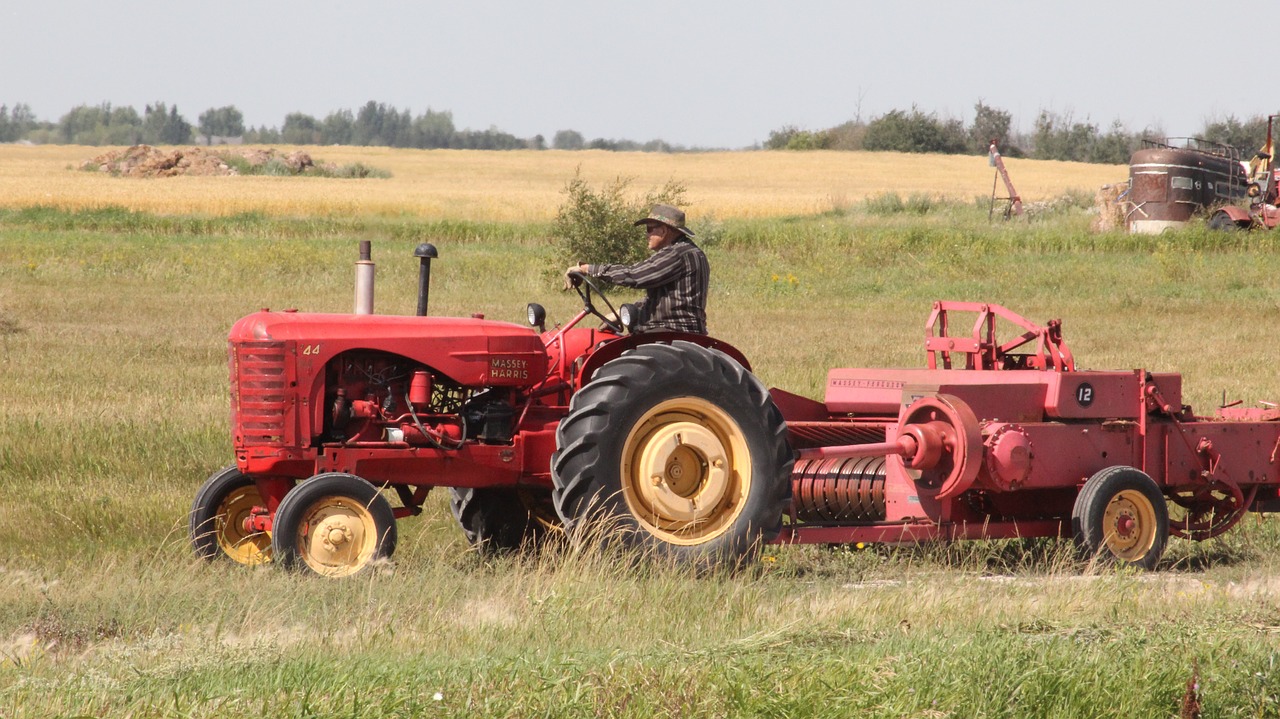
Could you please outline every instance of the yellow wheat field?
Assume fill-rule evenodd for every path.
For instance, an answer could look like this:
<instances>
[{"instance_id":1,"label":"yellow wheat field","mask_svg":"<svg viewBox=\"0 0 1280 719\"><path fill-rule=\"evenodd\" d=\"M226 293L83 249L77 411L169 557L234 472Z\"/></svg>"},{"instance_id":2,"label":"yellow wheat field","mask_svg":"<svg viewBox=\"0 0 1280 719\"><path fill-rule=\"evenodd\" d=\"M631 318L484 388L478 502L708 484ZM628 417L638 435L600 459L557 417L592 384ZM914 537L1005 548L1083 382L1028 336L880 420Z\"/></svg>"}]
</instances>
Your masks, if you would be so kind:
<instances>
[{"instance_id":1,"label":"yellow wheat field","mask_svg":"<svg viewBox=\"0 0 1280 719\"><path fill-rule=\"evenodd\" d=\"M74 169L82 162L107 150L93 147L0 145L0 207L52 206L73 209L113 206L164 214L224 215L255 211L272 215L309 216L374 215L463 220L536 221L552 218L575 171L594 185L625 176L639 193L675 180L686 185L690 217L763 217L817 213L845 207L886 191L968 201L991 195L995 173L984 157L852 152L720 152L689 154L619 153L600 151L461 151L347 147L306 147L316 161L343 164L358 162L392 172L393 178L349 180L300 177L188 177L128 179ZM1124 166L1009 159L1005 162L1021 196L1028 202L1055 198L1072 189L1089 191L1128 177Z\"/></svg>"}]
</instances>

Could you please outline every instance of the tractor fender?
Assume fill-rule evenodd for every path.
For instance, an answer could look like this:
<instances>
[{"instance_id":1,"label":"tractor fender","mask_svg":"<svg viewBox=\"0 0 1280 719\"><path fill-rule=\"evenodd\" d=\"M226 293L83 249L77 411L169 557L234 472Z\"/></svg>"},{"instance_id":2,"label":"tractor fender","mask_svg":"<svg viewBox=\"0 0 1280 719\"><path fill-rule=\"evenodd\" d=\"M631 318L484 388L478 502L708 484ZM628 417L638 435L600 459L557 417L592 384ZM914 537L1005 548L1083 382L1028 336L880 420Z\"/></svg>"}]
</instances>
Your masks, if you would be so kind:
<instances>
[{"instance_id":1,"label":"tractor fender","mask_svg":"<svg viewBox=\"0 0 1280 719\"><path fill-rule=\"evenodd\" d=\"M624 353L640 345L653 343L668 344L676 340L688 342L723 352L750 372L751 366L744 354L731 344L708 336L674 331L659 331L628 335L609 342L600 347L587 358L579 377L579 386L587 384L602 365L619 357Z\"/></svg>"},{"instance_id":2,"label":"tractor fender","mask_svg":"<svg viewBox=\"0 0 1280 719\"><path fill-rule=\"evenodd\" d=\"M1226 214L1234 222L1238 225L1248 226L1253 221L1247 210L1234 205L1227 205L1220 208L1218 212Z\"/></svg>"}]
</instances>

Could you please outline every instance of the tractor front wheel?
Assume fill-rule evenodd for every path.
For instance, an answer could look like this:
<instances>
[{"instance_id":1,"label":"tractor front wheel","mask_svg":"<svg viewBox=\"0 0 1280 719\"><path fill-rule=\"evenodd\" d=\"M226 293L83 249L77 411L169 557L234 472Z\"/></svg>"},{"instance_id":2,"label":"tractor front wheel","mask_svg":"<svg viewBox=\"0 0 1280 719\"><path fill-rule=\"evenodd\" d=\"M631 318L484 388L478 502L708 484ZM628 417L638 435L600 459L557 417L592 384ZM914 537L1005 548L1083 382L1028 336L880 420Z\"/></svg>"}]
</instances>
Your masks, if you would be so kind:
<instances>
[{"instance_id":1,"label":"tractor front wheel","mask_svg":"<svg viewBox=\"0 0 1280 719\"><path fill-rule=\"evenodd\" d=\"M450 509L470 545L487 555L540 546L550 533L560 528L561 524L547 490L534 488L495 487L491 488L451 488Z\"/></svg>"},{"instance_id":2,"label":"tractor front wheel","mask_svg":"<svg viewBox=\"0 0 1280 719\"><path fill-rule=\"evenodd\" d=\"M1169 520L1165 499L1159 488L1149 476L1134 467L1116 466L1099 471L1088 480L1077 497L1072 514L1073 531L1078 545L1086 554L1149 570L1154 569L1162 555L1168 540Z\"/></svg>"},{"instance_id":3,"label":"tractor front wheel","mask_svg":"<svg viewBox=\"0 0 1280 719\"><path fill-rule=\"evenodd\" d=\"M275 561L290 569L306 569L326 577L342 577L359 573L377 560L392 556L397 540L396 521L390 504L378 489L362 478L347 473L326 473L314 476L290 490L279 505L273 523L272 545Z\"/></svg>"},{"instance_id":4,"label":"tractor front wheel","mask_svg":"<svg viewBox=\"0 0 1280 719\"><path fill-rule=\"evenodd\" d=\"M790 477L793 461L782 416L761 383L747 370L723 353L679 340L670 344L644 344L601 367L592 380L573 397L569 414L559 425L552 467L555 506L572 538L581 538L583 525L602 533L585 535L597 539L615 539L689 564L739 563L778 533L790 495Z\"/></svg>"},{"instance_id":5,"label":"tractor front wheel","mask_svg":"<svg viewBox=\"0 0 1280 719\"><path fill-rule=\"evenodd\" d=\"M272 555L270 534L249 531L244 527L254 508L266 504L253 480L244 475L232 464L209 477L197 492L190 513L190 540L196 555L202 559L211 560L225 558L244 565L253 566L271 561Z\"/></svg>"}]
</instances>

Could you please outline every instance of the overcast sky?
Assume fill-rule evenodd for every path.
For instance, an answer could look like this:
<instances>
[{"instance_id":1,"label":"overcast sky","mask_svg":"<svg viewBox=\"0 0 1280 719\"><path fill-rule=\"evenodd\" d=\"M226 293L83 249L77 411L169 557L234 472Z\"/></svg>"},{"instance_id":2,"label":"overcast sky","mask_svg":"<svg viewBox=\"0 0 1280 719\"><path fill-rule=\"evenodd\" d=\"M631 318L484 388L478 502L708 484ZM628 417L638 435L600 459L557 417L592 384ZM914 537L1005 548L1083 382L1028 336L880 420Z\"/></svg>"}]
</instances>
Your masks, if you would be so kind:
<instances>
[{"instance_id":1,"label":"overcast sky","mask_svg":"<svg viewBox=\"0 0 1280 719\"><path fill-rule=\"evenodd\" d=\"M191 123L206 109L235 104L249 126L280 126L286 114L299 111L321 118L335 109L357 109L371 99L419 115L427 109L452 111L457 129L500 129L525 138L572 128L586 136L727 148L751 146L785 124L814 130L911 106L970 123L977 99L1012 113L1016 128L1029 132L1041 108L1106 127L1117 118L1132 132L1155 126L1174 136L1195 135L1207 119L1280 111L1266 35L1251 44L1248 29L1272 27L1270 2L1081 0L1066 2L813 1L713 0L614 2L607 0L518 1L244 0L198 3L183 0L8 0L0 10L0 104L27 103L41 120L56 120L76 105L107 102L139 109L158 100L177 107Z\"/></svg>"}]
</instances>

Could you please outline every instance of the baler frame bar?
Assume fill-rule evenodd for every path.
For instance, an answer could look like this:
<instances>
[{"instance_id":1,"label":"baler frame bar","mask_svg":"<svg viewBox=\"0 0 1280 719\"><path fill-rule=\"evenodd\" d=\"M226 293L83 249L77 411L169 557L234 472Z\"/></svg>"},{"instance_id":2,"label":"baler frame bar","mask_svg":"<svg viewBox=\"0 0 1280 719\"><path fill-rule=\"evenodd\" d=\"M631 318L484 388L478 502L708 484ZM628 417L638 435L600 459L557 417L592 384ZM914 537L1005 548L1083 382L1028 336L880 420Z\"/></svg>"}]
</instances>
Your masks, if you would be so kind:
<instances>
[{"instance_id":1,"label":"baler frame bar","mask_svg":"<svg viewBox=\"0 0 1280 719\"><path fill-rule=\"evenodd\" d=\"M785 524L780 535L771 543L778 544L841 544L968 540L975 539L1009 539L1043 537L1071 537L1070 524L1059 519L1031 519L974 523L968 522L880 522L857 525Z\"/></svg>"},{"instance_id":2,"label":"baler frame bar","mask_svg":"<svg viewBox=\"0 0 1280 719\"><path fill-rule=\"evenodd\" d=\"M952 354L965 354L964 369L994 370L1019 368L1046 369L1062 372L1075 371L1073 354L1062 338L1060 320L1050 320L1046 326L1037 325L1000 305L970 302L936 301L925 326L925 345L928 369L953 369ZM950 335L951 312L977 313L969 338ZM1003 319L1027 331L1002 345L996 340L996 319ZM1013 355L1012 351L1034 342L1035 352L1025 355Z\"/></svg>"}]
</instances>

